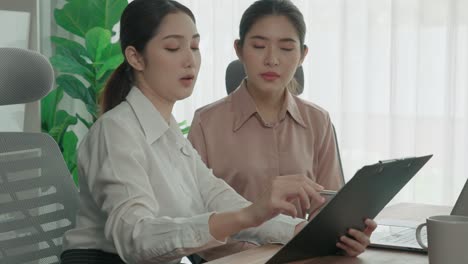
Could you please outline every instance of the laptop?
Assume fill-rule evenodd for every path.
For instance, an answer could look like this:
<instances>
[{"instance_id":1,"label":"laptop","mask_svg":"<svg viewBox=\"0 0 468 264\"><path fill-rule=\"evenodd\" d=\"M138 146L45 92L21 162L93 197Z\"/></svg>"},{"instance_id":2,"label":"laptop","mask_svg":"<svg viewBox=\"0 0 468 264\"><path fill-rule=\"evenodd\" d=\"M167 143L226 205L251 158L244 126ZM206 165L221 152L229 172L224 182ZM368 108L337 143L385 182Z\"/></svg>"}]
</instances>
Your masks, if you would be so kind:
<instances>
[{"instance_id":1,"label":"laptop","mask_svg":"<svg viewBox=\"0 0 468 264\"><path fill-rule=\"evenodd\" d=\"M427 252L427 250L420 247L415 238L416 228L420 223L415 221L406 221L395 219L386 219L379 223L378 228L376 229L371 237L371 242L370 247L395 249L420 252ZM468 180L467 180L451 212L451 215L455 215L468 216ZM426 228L423 228L421 234L423 240L426 240L425 243L427 245L427 235Z\"/></svg>"}]
</instances>

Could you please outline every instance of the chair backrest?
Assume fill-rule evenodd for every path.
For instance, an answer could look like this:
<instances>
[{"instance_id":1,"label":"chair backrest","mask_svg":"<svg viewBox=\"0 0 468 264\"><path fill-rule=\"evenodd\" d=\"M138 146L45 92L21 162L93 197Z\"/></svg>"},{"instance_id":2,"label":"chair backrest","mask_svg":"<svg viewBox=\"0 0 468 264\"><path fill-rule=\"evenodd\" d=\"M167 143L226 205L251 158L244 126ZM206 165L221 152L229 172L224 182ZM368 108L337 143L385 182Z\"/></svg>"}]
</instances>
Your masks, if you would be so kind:
<instances>
[{"instance_id":1,"label":"chair backrest","mask_svg":"<svg viewBox=\"0 0 468 264\"><path fill-rule=\"evenodd\" d=\"M229 94L235 90L246 76L243 64L238 60L233 60L228 66L226 70L226 74L225 78L226 88L227 94ZM299 88L298 95L302 93L304 88L304 75L303 70L301 65L296 71L294 77L300 86ZM344 185L345 181L342 165L335 128L332 123L333 132L335 140L336 145L336 149L339 163L342 182L342 185Z\"/></svg>"},{"instance_id":2,"label":"chair backrest","mask_svg":"<svg viewBox=\"0 0 468 264\"><path fill-rule=\"evenodd\" d=\"M32 51L15 48L0 48L0 105L4 105L28 103L39 100L49 93L52 87L54 76L52 67L46 58L40 54Z\"/></svg>"},{"instance_id":3,"label":"chair backrest","mask_svg":"<svg viewBox=\"0 0 468 264\"><path fill-rule=\"evenodd\" d=\"M62 250L62 237L64 232L75 225L75 218L78 207L78 193L58 146L54 140L49 135L42 133L8 132L0 132L0 263L4 264L31 263L59 263L59 256ZM12 48L0 48L0 105L23 103L39 100L50 91L53 83L53 71L51 65L45 57L35 52Z\"/></svg>"},{"instance_id":4,"label":"chair backrest","mask_svg":"<svg viewBox=\"0 0 468 264\"><path fill-rule=\"evenodd\" d=\"M235 90L240 84L246 75L243 64L238 60L233 60L228 66L226 70L226 76L225 81L227 94L229 94ZM304 75L302 65L296 71L294 77L300 86L297 92L298 95L302 93L304 85Z\"/></svg>"},{"instance_id":5,"label":"chair backrest","mask_svg":"<svg viewBox=\"0 0 468 264\"><path fill-rule=\"evenodd\" d=\"M341 179L342 182L341 183L343 187L345 183L346 183L343 168L341 158L338 141L337 138L336 130L334 125L332 124L333 133L335 141L337 156L339 164L339 167Z\"/></svg>"}]
</instances>

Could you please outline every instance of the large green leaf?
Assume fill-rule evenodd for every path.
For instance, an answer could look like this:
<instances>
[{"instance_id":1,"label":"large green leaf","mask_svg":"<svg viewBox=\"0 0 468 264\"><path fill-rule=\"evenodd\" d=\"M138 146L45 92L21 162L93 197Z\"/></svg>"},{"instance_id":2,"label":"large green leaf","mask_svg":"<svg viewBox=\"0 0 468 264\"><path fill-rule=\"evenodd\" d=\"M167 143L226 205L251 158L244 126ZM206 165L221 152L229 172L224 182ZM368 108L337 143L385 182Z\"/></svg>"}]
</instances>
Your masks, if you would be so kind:
<instances>
[{"instance_id":1,"label":"large green leaf","mask_svg":"<svg viewBox=\"0 0 468 264\"><path fill-rule=\"evenodd\" d=\"M94 91L95 95L96 93L96 98L100 98L101 95L104 88L104 87L109 79L113 73L113 71L108 71L95 83L97 84L93 87Z\"/></svg>"},{"instance_id":2,"label":"large green leaf","mask_svg":"<svg viewBox=\"0 0 468 264\"><path fill-rule=\"evenodd\" d=\"M76 165L76 149L78 141L78 137L76 135L73 131L68 131L64 134L63 139L63 146L64 150L63 152L64 158L68 159L66 160L72 160Z\"/></svg>"},{"instance_id":3,"label":"large green leaf","mask_svg":"<svg viewBox=\"0 0 468 264\"><path fill-rule=\"evenodd\" d=\"M67 57L60 55L55 55L50 58L50 60L51 64L55 67L54 68L62 73L78 74L84 77L87 81L91 83L94 79L94 73L90 71L87 67L81 64L72 57Z\"/></svg>"},{"instance_id":4,"label":"large green leaf","mask_svg":"<svg viewBox=\"0 0 468 264\"><path fill-rule=\"evenodd\" d=\"M94 27L101 27L111 31L113 26L118 22L123 11L127 4L127 0L91 0L87 1L83 0L69 0L63 7L62 9L55 9L54 16L57 24L66 30L72 33L84 38L87 32Z\"/></svg>"},{"instance_id":5,"label":"large green leaf","mask_svg":"<svg viewBox=\"0 0 468 264\"><path fill-rule=\"evenodd\" d=\"M104 58L108 58L112 57L116 55L122 55L122 53L120 43L112 43L106 47L102 54L102 55Z\"/></svg>"},{"instance_id":6,"label":"large green leaf","mask_svg":"<svg viewBox=\"0 0 468 264\"><path fill-rule=\"evenodd\" d=\"M55 47L55 54L63 56L72 58L81 65L87 68L91 72L95 71L92 66L90 56L84 46L79 43L75 41L59 37L52 36L51 39L52 43L54 43Z\"/></svg>"},{"instance_id":7,"label":"large green leaf","mask_svg":"<svg viewBox=\"0 0 468 264\"><path fill-rule=\"evenodd\" d=\"M88 73L83 76L84 77L88 78L86 79L93 78L92 74L95 70L90 59L85 57L75 57L75 54L72 53L72 51L62 48L64 47L59 47L57 48L56 49L56 54L65 57L72 58L81 65L85 67L86 68Z\"/></svg>"},{"instance_id":8,"label":"large green leaf","mask_svg":"<svg viewBox=\"0 0 468 264\"><path fill-rule=\"evenodd\" d=\"M81 121L89 130L93 124L85 119L85 118L82 117L78 114L76 114L76 116L80 122Z\"/></svg>"},{"instance_id":9,"label":"large green leaf","mask_svg":"<svg viewBox=\"0 0 468 264\"><path fill-rule=\"evenodd\" d=\"M178 124L180 129L181 129L181 131L183 135L187 135L188 134L190 130L190 126L188 124L186 120L183 121Z\"/></svg>"},{"instance_id":10,"label":"large green leaf","mask_svg":"<svg viewBox=\"0 0 468 264\"><path fill-rule=\"evenodd\" d=\"M92 88L85 87L83 83L75 77L71 75L60 75L56 81L59 86L62 87L65 92L71 97L78 100L82 101L85 105L88 111L94 116L97 114L96 103L97 105L96 99L92 90Z\"/></svg>"},{"instance_id":11,"label":"large green leaf","mask_svg":"<svg viewBox=\"0 0 468 264\"><path fill-rule=\"evenodd\" d=\"M51 38L51 42L54 43L55 47L56 47L55 54L60 55L66 56L70 55L77 60L88 58L90 57L87 52L85 48L82 45L75 41L59 37L53 36Z\"/></svg>"},{"instance_id":12,"label":"large green leaf","mask_svg":"<svg viewBox=\"0 0 468 264\"><path fill-rule=\"evenodd\" d=\"M58 104L61 100L63 97L63 89L57 88L51 92L44 98L41 101L41 128L43 132L48 132L53 128L55 124L55 120L56 110Z\"/></svg>"},{"instance_id":13,"label":"large green leaf","mask_svg":"<svg viewBox=\"0 0 468 264\"><path fill-rule=\"evenodd\" d=\"M98 63L101 62L102 54L105 49L110 46L111 40L111 31L102 28L96 27L86 33L85 39L86 41L86 48L91 57L93 61Z\"/></svg>"},{"instance_id":14,"label":"large green leaf","mask_svg":"<svg viewBox=\"0 0 468 264\"><path fill-rule=\"evenodd\" d=\"M60 111L57 111L56 120L56 124L49 132L49 133L56 141L59 145L62 151L63 151L63 137L69 126L77 124L78 119L74 116L69 115L66 111L62 110L58 110Z\"/></svg>"},{"instance_id":15,"label":"large green leaf","mask_svg":"<svg viewBox=\"0 0 468 264\"><path fill-rule=\"evenodd\" d=\"M64 110L58 110L55 115L55 123L56 125L60 125L64 123L67 118L70 117L70 114Z\"/></svg>"},{"instance_id":16,"label":"large green leaf","mask_svg":"<svg viewBox=\"0 0 468 264\"><path fill-rule=\"evenodd\" d=\"M113 71L123 62L124 58L122 53L121 48L119 43L112 43L106 47L102 53L102 57L105 58L104 63L99 64L98 70L96 74L96 79L100 80L104 77L106 81L108 76L109 77L108 71Z\"/></svg>"},{"instance_id":17,"label":"large green leaf","mask_svg":"<svg viewBox=\"0 0 468 264\"><path fill-rule=\"evenodd\" d=\"M78 138L74 132L72 131L68 131L64 134L63 139L63 156L68 168L70 172L73 176L73 178L76 184L78 183L77 172L77 150Z\"/></svg>"},{"instance_id":18,"label":"large green leaf","mask_svg":"<svg viewBox=\"0 0 468 264\"><path fill-rule=\"evenodd\" d=\"M109 30L112 31L113 26L117 23L118 23L123 12L123 11L128 4L128 0L97 0L96 2L95 0L96 8L99 9L104 6L100 11L103 15L104 21L104 28Z\"/></svg>"},{"instance_id":19,"label":"large green leaf","mask_svg":"<svg viewBox=\"0 0 468 264\"><path fill-rule=\"evenodd\" d=\"M106 72L115 70L123 61L124 59L122 54L119 54L107 59L104 64L100 67L96 75L97 80L98 79L101 79L104 75Z\"/></svg>"}]
</instances>

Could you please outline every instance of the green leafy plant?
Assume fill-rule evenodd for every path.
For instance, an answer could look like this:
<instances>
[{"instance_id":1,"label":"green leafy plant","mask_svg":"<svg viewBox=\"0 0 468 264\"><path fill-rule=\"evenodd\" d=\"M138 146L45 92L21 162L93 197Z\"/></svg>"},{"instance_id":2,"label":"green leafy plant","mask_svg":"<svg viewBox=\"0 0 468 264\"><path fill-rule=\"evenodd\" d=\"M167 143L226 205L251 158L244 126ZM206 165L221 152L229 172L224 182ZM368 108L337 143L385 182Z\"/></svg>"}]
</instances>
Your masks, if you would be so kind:
<instances>
[{"instance_id":1,"label":"green leafy plant","mask_svg":"<svg viewBox=\"0 0 468 264\"><path fill-rule=\"evenodd\" d=\"M182 132L182 134L186 136L187 135L188 135L190 128L190 127L187 122L186 120L185 120L181 122L180 121L179 126Z\"/></svg>"},{"instance_id":2,"label":"green leafy plant","mask_svg":"<svg viewBox=\"0 0 468 264\"><path fill-rule=\"evenodd\" d=\"M73 40L56 36L50 38L56 50L49 60L58 74L56 78L56 89L41 101L42 131L49 133L57 142L76 184L78 180L77 173L76 149L79 139L72 127L81 122L88 130L98 117L99 111L98 98L108 78L123 60L119 43L111 43L113 28L119 20L122 13L127 4L127 0L67 0L63 8L54 10L54 17L57 24L64 29L74 35ZM59 107L64 98L64 94L83 103L87 112L83 115L78 112L71 113Z\"/></svg>"}]
</instances>

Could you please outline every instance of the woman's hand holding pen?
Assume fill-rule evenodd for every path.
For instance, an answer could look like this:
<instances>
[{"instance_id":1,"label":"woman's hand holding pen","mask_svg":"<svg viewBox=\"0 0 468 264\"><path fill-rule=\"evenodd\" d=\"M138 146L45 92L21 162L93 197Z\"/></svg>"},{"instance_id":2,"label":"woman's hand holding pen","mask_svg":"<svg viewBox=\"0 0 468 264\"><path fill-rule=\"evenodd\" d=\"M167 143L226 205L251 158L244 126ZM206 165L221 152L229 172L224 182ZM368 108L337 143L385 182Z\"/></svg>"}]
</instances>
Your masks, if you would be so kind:
<instances>
[{"instance_id":1,"label":"woman's hand holding pen","mask_svg":"<svg viewBox=\"0 0 468 264\"><path fill-rule=\"evenodd\" d=\"M274 178L259 200L249 206L237 211L217 213L211 215L209 221L209 227L211 235L216 239L222 241L233 234L235 234L244 229L258 226L280 214L286 214L294 217L298 216L298 209L295 204L298 200L300 205L302 212L306 212L311 206L321 205L325 200L319 193L324 188L303 175L288 175L286 176L278 176Z\"/></svg>"},{"instance_id":2,"label":"woman's hand holding pen","mask_svg":"<svg viewBox=\"0 0 468 264\"><path fill-rule=\"evenodd\" d=\"M319 193L324 188L304 175L288 175L286 176L276 176L271 182L271 184L263 194L260 199L245 209L245 213L252 226L257 226L270 219L280 214L285 214L296 218L299 214L294 202L298 200L303 213L310 209L308 208L321 206L325 200Z\"/></svg>"},{"instance_id":3,"label":"woman's hand holding pen","mask_svg":"<svg viewBox=\"0 0 468 264\"><path fill-rule=\"evenodd\" d=\"M215 214L211 215L209 223L211 233L216 239L221 240L246 228L255 227L260 225L274 217L280 214L286 214L295 217L299 214L294 201L299 201L301 211L315 210L325 202L325 198L319 194L324 188L303 175L276 176L259 200L247 207L235 212L230 212ZM351 229L348 230L348 236L341 236L336 246L342 249L349 256L357 256L365 251L370 242L371 233L376 229L377 225L372 219L365 219L366 229L362 231ZM296 226L294 236L298 233L306 226L307 222L305 221Z\"/></svg>"}]
</instances>

